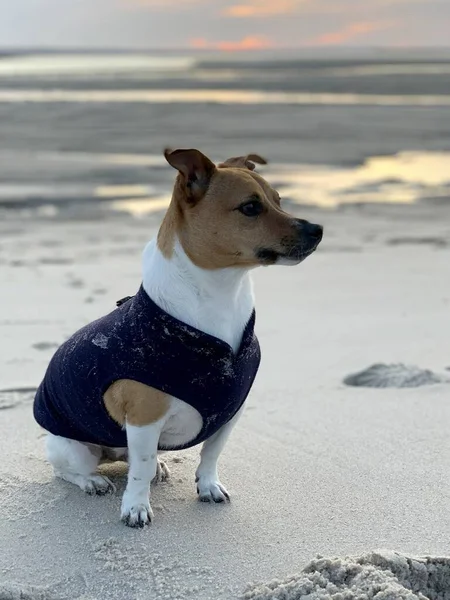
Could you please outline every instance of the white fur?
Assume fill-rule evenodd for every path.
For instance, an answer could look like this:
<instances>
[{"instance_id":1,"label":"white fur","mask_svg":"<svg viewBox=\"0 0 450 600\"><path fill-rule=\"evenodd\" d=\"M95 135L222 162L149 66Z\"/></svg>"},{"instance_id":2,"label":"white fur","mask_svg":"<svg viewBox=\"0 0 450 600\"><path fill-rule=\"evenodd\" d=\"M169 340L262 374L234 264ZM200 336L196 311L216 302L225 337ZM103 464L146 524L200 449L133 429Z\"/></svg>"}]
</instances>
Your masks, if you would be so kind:
<instances>
[{"instance_id":1,"label":"white fur","mask_svg":"<svg viewBox=\"0 0 450 600\"><path fill-rule=\"evenodd\" d=\"M126 425L128 448L128 460L129 464L128 481L126 489L122 499L121 518L126 524L133 527L147 525L153 518L153 513L150 504L150 484L157 471L157 461L158 441L165 422L166 416L158 421L145 426Z\"/></svg>"},{"instance_id":2,"label":"white fur","mask_svg":"<svg viewBox=\"0 0 450 600\"><path fill-rule=\"evenodd\" d=\"M197 490L201 501L208 502L212 500L215 502L222 502L230 498L226 489L221 483L218 476L217 467L218 459L225 445L232 430L242 413L244 407L242 407L235 416L212 436L204 442L201 452L201 460L196 472Z\"/></svg>"},{"instance_id":3,"label":"white fur","mask_svg":"<svg viewBox=\"0 0 450 600\"><path fill-rule=\"evenodd\" d=\"M143 288L158 306L174 317L229 344L235 353L239 349L244 329L251 315L254 305L253 287L248 270L238 268L230 268L218 270L206 270L195 266L187 256L177 240L171 259L162 256L155 239L145 247L143 258ZM167 445L181 445L195 438L202 426L202 417L193 407L176 398L172 398L168 412L161 420L143 427L126 425L127 430L129 470L128 481L122 502L121 517L129 526L142 526L149 523L153 517L149 499L150 482L159 473L167 476L167 468L157 461L158 444ZM55 470L56 475L77 485L88 493L105 493L114 489L112 483L106 478L94 473L103 455L102 448L55 436L49 434L47 440L47 455ZM217 474L217 461L232 429L240 415L240 411L235 417L204 443L201 453L201 460L196 473L199 497L203 501L222 502L229 497Z\"/></svg>"},{"instance_id":4,"label":"white fur","mask_svg":"<svg viewBox=\"0 0 450 600\"><path fill-rule=\"evenodd\" d=\"M169 259L165 258L160 251L154 239L146 247L143 254L143 287L152 300L169 314L194 327L227 342L236 352L240 344L243 331L251 315L254 305L253 287L248 269L232 268L212 270L201 269L192 263L183 250L180 243L176 242L173 256Z\"/></svg>"},{"instance_id":5,"label":"white fur","mask_svg":"<svg viewBox=\"0 0 450 600\"><path fill-rule=\"evenodd\" d=\"M54 468L55 475L67 481L79 486L82 490L90 494L104 494L108 492L115 491L115 485L107 478L94 473L101 459L102 451L100 447L89 444L85 444L49 433L46 440L46 446L47 458Z\"/></svg>"}]
</instances>

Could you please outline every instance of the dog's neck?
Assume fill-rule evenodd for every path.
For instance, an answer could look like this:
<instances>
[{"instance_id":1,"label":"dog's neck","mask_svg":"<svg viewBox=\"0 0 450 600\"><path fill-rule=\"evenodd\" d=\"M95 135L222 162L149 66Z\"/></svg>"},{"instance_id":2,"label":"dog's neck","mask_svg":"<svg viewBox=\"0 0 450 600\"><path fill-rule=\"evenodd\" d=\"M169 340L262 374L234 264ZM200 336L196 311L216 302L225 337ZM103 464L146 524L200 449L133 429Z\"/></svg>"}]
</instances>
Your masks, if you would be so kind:
<instances>
[{"instance_id":1,"label":"dog's neck","mask_svg":"<svg viewBox=\"0 0 450 600\"><path fill-rule=\"evenodd\" d=\"M152 240L145 248L143 256L143 286L145 291L156 304L170 315L202 331L225 341L236 351L239 347L243 332L254 308L253 288L249 272L241 268L232 268L213 270L199 268L189 259L178 240L175 241L174 251L170 258L166 258L160 250L156 240Z\"/></svg>"}]
</instances>

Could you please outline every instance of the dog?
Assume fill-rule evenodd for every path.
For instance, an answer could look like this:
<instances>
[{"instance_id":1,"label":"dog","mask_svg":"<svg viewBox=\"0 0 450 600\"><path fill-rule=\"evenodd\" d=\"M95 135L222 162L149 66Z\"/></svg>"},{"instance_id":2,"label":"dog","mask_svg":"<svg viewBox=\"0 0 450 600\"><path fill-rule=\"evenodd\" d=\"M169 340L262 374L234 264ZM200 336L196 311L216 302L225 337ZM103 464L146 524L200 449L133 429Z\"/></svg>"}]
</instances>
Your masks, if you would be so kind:
<instances>
[{"instance_id":1,"label":"dog","mask_svg":"<svg viewBox=\"0 0 450 600\"><path fill-rule=\"evenodd\" d=\"M56 476L75 484L89 494L103 494L115 490L113 482L95 471L102 460L126 459L129 464L128 478L121 505L121 519L130 527L143 527L153 520L150 498L150 482L167 478L168 467L157 457L158 450L182 449L203 443L196 475L197 490L200 501L220 503L229 500L229 494L219 478L217 467L218 458L241 413L259 366L260 350L254 331L255 318L253 289L250 274L254 267L272 265L297 265L315 251L323 236L322 226L295 218L282 209L278 193L255 170L255 163L266 164L265 159L255 154L230 158L217 166L197 149L165 150L166 161L178 171L170 204L156 238L148 243L144 251L142 284L135 296L122 299L111 313L82 328L58 348L37 391L34 403L34 418L47 431L46 452Z\"/></svg>"}]
</instances>

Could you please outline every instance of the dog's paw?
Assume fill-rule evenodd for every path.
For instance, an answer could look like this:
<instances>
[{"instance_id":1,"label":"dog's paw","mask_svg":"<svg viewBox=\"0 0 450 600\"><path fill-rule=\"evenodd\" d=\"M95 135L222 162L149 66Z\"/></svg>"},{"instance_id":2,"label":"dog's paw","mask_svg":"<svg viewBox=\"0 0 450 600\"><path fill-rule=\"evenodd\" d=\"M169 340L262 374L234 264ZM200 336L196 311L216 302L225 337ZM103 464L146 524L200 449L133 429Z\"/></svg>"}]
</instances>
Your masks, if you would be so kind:
<instances>
[{"instance_id":1,"label":"dog's paw","mask_svg":"<svg viewBox=\"0 0 450 600\"><path fill-rule=\"evenodd\" d=\"M109 478L99 475L92 475L87 477L84 489L85 492L91 495L104 495L108 493L115 493L116 489L115 485L111 482Z\"/></svg>"},{"instance_id":2,"label":"dog's paw","mask_svg":"<svg viewBox=\"0 0 450 600\"><path fill-rule=\"evenodd\" d=\"M128 527L137 527L142 528L151 523L154 517L149 501L140 503L130 504L124 499L122 503L121 515L121 519Z\"/></svg>"},{"instance_id":3,"label":"dog's paw","mask_svg":"<svg viewBox=\"0 0 450 600\"><path fill-rule=\"evenodd\" d=\"M166 463L160 459L158 459L157 464L157 469L156 474L153 480L153 482L158 483L165 482L170 476L170 471Z\"/></svg>"},{"instance_id":4,"label":"dog's paw","mask_svg":"<svg viewBox=\"0 0 450 600\"><path fill-rule=\"evenodd\" d=\"M105 476L94 474L86 476L84 475L68 473L55 470L55 475L63 479L79 486L81 490L90 495L104 495L108 493L116 493L116 486Z\"/></svg>"},{"instance_id":5,"label":"dog's paw","mask_svg":"<svg viewBox=\"0 0 450 600\"><path fill-rule=\"evenodd\" d=\"M199 496L199 500L203 502L211 502L220 503L225 502L230 500L229 494L224 486L217 480L212 480L205 478L197 477L197 492Z\"/></svg>"}]
</instances>

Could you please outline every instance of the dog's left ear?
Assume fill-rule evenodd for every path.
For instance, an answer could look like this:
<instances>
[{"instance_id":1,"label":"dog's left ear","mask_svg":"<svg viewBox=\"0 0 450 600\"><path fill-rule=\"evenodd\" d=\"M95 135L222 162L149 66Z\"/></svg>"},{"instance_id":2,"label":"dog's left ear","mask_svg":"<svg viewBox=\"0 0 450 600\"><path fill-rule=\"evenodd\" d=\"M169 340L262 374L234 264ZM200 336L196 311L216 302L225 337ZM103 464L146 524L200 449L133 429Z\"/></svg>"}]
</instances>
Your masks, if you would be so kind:
<instances>
[{"instance_id":1,"label":"dog's left ear","mask_svg":"<svg viewBox=\"0 0 450 600\"><path fill-rule=\"evenodd\" d=\"M254 163L260 164L262 165L267 164L267 160L260 156L252 153L245 156L237 157L232 157L223 162L218 165L220 167L231 167L246 168L253 171L256 165Z\"/></svg>"},{"instance_id":2,"label":"dog's left ear","mask_svg":"<svg viewBox=\"0 0 450 600\"><path fill-rule=\"evenodd\" d=\"M186 196L189 202L194 203L201 199L205 194L216 167L212 161L198 150L194 149L179 149L175 150L165 149L164 155L168 163L174 168L178 170L182 177L185 185Z\"/></svg>"}]
</instances>

